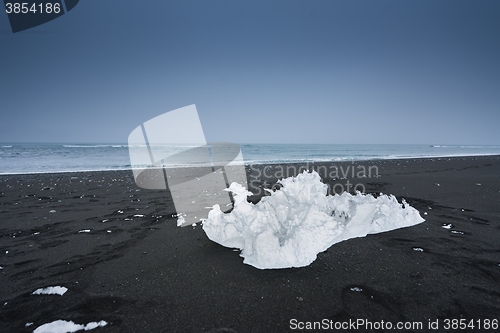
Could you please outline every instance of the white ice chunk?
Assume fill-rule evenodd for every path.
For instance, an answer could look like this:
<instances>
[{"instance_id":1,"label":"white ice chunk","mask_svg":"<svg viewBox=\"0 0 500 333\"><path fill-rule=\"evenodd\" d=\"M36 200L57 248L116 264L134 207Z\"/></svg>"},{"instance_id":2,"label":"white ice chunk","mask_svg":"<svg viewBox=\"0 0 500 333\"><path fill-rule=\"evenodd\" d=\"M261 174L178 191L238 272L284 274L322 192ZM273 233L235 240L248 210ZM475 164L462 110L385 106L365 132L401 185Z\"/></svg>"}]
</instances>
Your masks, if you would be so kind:
<instances>
[{"instance_id":1,"label":"white ice chunk","mask_svg":"<svg viewBox=\"0 0 500 333\"><path fill-rule=\"evenodd\" d=\"M218 205L214 205L203 225L203 229L211 240L227 247L240 249L245 263L261 269L296 267L307 266L315 260L318 253L324 251L334 244L348 239L415 225L424 221L417 210L411 207L403 200L401 205L394 196L381 195L377 198L359 193L355 196L345 192L341 195L327 195L327 185L323 184L319 175L314 170L311 174L305 171L296 177L287 178L280 181L282 188L261 199L256 205L247 202L247 196L252 194L238 183L232 183L227 190L232 192L235 203L234 209L229 214L224 214Z\"/></svg>"},{"instance_id":2,"label":"white ice chunk","mask_svg":"<svg viewBox=\"0 0 500 333\"><path fill-rule=\"evenodd\" d=\"M39 295L46 294L44 295L56 294L63 296L62 295L67 292L68 288L60 286L52 286L54 287L40 288L38 289L33 292L32 295Z\"/></svg>"},{"instance_id":3,"label":"white ice chunk","mask_svg":"<svg viewBox=\"0 0 500 333\"><path fill-rule=\"evenodd\" d=\"M178 218L177 221L177 226L179 227L183 225L186 221L183 215L182 214L178 214L177 217Z\"/></svg>"},{"instance_id":4,"label":"white ice chunk","mask_svg":"<svg viewBox=\"0 0 500 333\"><path fill-rule=\"evenodd\" d=\"M78 231L78 233L90 233L91 230L89 229L86 229Z\"/></svg>"},{"instance_id":5,"label":"white ice chunk","mask_svg":"<svg viewBox=\"0 0 500 333\"><path fill-rule=\"evenodd\" d=\"M50 323L43 324L34 330L33 333L70 333L82 330L88 331L94 329L98 327L103 327L107 325L106 321L95 322L91 322L85 325L75 324L73 321L57 320Z\"/></svg>"}]
</instances>

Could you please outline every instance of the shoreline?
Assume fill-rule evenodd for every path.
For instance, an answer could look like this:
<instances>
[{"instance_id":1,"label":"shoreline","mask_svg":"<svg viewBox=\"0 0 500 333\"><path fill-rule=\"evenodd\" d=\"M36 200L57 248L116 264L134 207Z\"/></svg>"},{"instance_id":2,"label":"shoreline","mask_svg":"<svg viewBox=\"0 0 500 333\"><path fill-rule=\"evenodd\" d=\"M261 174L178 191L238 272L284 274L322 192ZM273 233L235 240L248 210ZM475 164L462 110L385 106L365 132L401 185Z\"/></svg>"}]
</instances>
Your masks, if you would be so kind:
<instances>
[{"instance_id":1,"label":"shoreline","mask_svg":"<svg viewBox=\"0 0 500 333\"><path fill-rule=\"evenodd\" d=\"M331 164L338 163L355 163L368 162L391 161L421 160L446 159L477 158L481 158L496 157L494 156L500 157L500 154L479 154L477 155L461 155L439 156L429 156L407 157L398 157L390 158L392 157L367 159L347 159L335 161L320 160L314 161L297 162L295 161L271 161L267 163L257 162L259 163L244 163L245 167L256 166L292 165L307 164L323 164L327 163ZM130 168L108 169L84 170L49 171L28 172L0 173L0 176L23 175L52 174L80 173L99 172L130 171L134 170L131 166ZM186 165L181 166L175 166L167 167L172 169L179 168L189 168L194 166Z\"/></svg>"}]
</instances>

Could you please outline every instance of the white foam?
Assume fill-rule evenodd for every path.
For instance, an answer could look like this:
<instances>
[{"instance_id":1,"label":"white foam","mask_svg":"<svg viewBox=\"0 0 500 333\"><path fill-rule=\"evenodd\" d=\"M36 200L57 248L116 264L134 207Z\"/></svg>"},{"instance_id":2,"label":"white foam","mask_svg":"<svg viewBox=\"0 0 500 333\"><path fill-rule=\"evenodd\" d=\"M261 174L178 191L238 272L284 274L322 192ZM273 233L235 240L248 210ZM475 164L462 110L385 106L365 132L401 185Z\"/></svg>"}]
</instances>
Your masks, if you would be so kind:
<instances>
[{"instance_id":1,"label":"white foam","mask_svg":"<svg viewBox=\"0 0 500 333\"><path fill-rule=\"evenodd\" d=\"M70 333L82 330L88 331L94 329L98 327L103 327L107 325L106 321L95 322L91 322L85 325L75 324L73 321L57 320L50 323L43 324L34 330L33 333Z\"/></svg>"},{"instance_id":2,"label":"white foam","mask_svg":"<svg viewBox=\"0 0 500 333\"><path fill-rule=\"evenodd\" d=\"M63 294L67 292L68 288L59 286L52 286L54 287L40 288L38 289L33 292L32 295L40 295L44 294L46 295L57 294L62 296Z\"/></svg>"},{"instance_id":3,"label":"white foam","mask_svg":"<svg viewBox=\"0 0 500 333\"><path fill-rule=\"evenodd\" d=\"M203 225L203 229L211 240L227 247L240 249L245 263L261 269L296 267L307 266L315 260L318 253L324 251L334 244L348 239L415 225L424 221L417 211L403 201L401 205L394 196L381 195L377 198L359 193L355 196L345 192L341 195L327 195L327 185L323 184L319 175L314 170L311 174L305 171L296 177L292 177L281 180L282 188L261 199L256 205L247 202L247 198L251 193L235 182L227 190L232 191L236 206L231 213L224 214L218 205L214 205Z\"/></svg>"}]
</instances>

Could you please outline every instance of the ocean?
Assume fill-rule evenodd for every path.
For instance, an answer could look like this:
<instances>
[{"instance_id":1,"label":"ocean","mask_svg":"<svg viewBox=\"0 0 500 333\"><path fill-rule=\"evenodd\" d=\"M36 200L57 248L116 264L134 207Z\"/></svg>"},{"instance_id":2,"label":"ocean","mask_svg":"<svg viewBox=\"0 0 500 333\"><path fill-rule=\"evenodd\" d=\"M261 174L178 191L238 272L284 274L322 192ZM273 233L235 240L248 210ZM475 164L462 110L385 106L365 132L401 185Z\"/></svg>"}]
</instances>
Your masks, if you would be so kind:
<instances>
[{"instance_id":1,"label":"ocean","mask_svg":"<svg viewBox=\"0 0 500 333\"><path fill-rule=\"evenodd\" d=\"M324 161L346 161L407 158L467 156L482 155L500 155L500 145L426 145L368 144L240 144L243 158L246 164L272 164L296 162L300 163ZM0 148L0 174L16 174L81 171L118 170L131 168L127 144L73 144L51 143L1 143ZM174 146L172 150L181 151L190 147Z\"/></svg>"}]
</instances>

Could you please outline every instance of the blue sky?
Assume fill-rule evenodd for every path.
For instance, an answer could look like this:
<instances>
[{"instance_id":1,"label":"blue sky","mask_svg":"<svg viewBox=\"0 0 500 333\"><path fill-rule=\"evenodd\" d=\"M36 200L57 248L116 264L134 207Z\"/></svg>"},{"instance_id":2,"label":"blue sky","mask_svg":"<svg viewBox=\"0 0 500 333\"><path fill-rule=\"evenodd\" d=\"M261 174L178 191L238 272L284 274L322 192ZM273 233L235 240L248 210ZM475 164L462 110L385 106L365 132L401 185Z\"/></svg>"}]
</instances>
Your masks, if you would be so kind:
<instances>
[{"instance_id":1,"label":"blue sky","mask_svg":"<svg viewBox=\"0 0 500 333\"><path fill-rule=\"evenodd\" d=\"M11 32L7 15L0 12L0 142L126 142L128 135L136 126L162 113L196 103L207 140L243 143L406 143L425 144L500 144L500 37L500 1L335 1L331 0L239 1L230 0L168 1L82 0L72 11L49 23L15 34Z\"/></svg>"}]
</instances>

